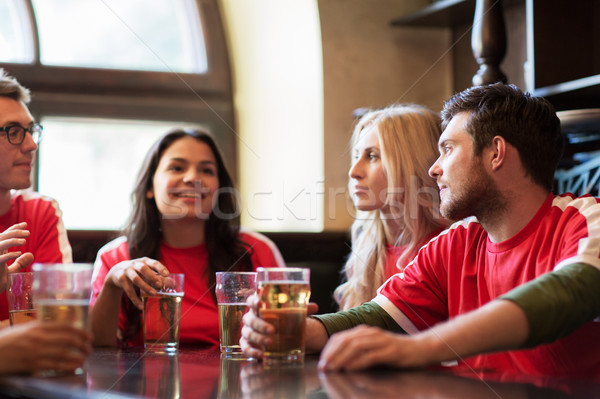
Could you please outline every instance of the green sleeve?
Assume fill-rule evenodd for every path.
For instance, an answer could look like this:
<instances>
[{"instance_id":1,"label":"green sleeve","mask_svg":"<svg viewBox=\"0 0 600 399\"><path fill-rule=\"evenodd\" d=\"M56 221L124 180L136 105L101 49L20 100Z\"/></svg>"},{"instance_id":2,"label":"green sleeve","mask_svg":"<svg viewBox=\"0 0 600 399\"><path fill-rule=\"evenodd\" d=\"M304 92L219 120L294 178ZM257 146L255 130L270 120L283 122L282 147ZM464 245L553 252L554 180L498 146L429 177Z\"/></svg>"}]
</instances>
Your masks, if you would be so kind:
<instances>
[{"instance_id":1,"label":"green sleeve","mask_svg":"<svg viewBox=\"0 0 600 399\"><path fill-rule=\"evenodd\" d=\"M337 332L349 329L362 324L379 327L386 330L401 333L406 333L384 309L375 302L371 301L357 307L352 308L348 310L334 313L312 316L323 324L329 336Z\"/></svg>"},{"instance_id":2,"label":"green sleeve","mask_svg":"<svg viewBox=\"0 0 600 399\"><path fill-rule=\"evenodd\" d=\"M600 269L586 264L579 263L566 266L558 270L545 274L530 282L514 289L499 298L512 301L522 308L529 322L529 336L523 347L532 347L540 344L552 342L569 334L586 323L600 316Z\"/></svg>"}]
</instances>

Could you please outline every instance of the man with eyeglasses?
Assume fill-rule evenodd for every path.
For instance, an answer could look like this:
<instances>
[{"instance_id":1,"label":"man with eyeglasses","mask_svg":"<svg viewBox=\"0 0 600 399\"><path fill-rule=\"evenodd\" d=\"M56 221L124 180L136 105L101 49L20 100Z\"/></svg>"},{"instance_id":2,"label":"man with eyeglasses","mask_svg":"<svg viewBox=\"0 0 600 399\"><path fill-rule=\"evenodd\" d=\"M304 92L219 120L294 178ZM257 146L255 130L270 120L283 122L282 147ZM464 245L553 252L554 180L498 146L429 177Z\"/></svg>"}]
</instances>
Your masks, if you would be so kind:
<instances>
[{"instance_id":1,"label":"man with eyeglasses","mask_svg":"<svg viewBox=\"0 0 600 399\"><path fill-rule=\"evenodd\" d=\"M51 263L72 263L72 252L61 217L62 213L56 201L27 189L32 185L31 175L34 158L42 132L42 126L35 122L27 107L30 100L29 90L24 87L15 79L0 68L0 232L0 290L6 288L7 272L28 271L32 262ZM6 293L0 293L0 324L6 325L9 317Z\"/></svg>"},{"instance_id":2,"label":"man with eyeglasses","mask_svg":"<svg viewBox=\"0 0 600 399\"><path fill-rule=\"evenodd\" d=\"M35 122L27 107L30 98L29 91L0 68L0 232L0 308L0 324L8 325L8 306L5 292L8 273L28 270L32 262L72 263L72 253L61 217L61 212L56 202L52 199L27 190L32 185L31 174L34 155L41 137L42 127ZM47 369L54 369L70 372L81 366L91 351L91 333L64 323L36 321L0 329L0 374L34 372Z\"/></svg>"}]
</instances>

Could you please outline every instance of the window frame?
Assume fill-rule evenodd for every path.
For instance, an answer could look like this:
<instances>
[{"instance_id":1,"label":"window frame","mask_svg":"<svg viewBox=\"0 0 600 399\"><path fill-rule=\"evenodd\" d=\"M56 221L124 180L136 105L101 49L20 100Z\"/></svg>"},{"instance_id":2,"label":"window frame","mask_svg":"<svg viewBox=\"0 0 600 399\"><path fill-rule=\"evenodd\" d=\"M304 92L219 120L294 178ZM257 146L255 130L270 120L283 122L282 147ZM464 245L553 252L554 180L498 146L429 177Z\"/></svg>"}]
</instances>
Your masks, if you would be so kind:
<instances>
[{"instance_id":1,"label":"window frame","mask_svg":"<svg viewBox=\"0 0 600 399\"><path fill-rule=\"evenodd\" d=\"M189 94L190 90L205 93L231 92L231 79L227 49L220 13L216 0L195 0L198 8L205 42L207 57L207 72L198 74L149 71L121 70L115 69L48 66L40 64L39 34L36 23L33 6L30 0L24 0L32 36L33 58L31 63L0 63L0 67L6 68L24 84L41 90L63 91L84 88L91 93L103 94L109 90L134 91L142 87L146 91L177 95ZM181 83L182 77L187 84Z\"/></svg>"}]
</instances>

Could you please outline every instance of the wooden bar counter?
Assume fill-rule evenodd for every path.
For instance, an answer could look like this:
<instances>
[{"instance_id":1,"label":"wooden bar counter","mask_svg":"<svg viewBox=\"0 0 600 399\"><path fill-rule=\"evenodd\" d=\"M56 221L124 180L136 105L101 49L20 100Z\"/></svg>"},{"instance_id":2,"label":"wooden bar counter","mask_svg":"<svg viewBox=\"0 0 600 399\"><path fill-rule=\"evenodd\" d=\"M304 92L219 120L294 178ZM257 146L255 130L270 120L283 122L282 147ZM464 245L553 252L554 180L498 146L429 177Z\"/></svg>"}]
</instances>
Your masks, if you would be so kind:
<instances>
[{"instance_id":1,"label":"wooden bar counter","mask_svg":"<svg viewBox=\"0 0 600 399\"><path fill-rule=\"evenodd\" d=\"M600 382L564 380L553 378L529 378L525 376L503 376L473 371L463 375L457 375L448 368L437 370L405 371L379 368L357 373L321 373L316 368L318 356L307 356L304 365L273 368L265 368L262 363L243 359L222 358L217 349L181 348L176 355L145 353L141 350L96 349L88 360L84 374L76 376L49 377L5 376L0 378L0 398L106 398L274 398L337 398L341 399L364 398L434 398L439 399L496 398L600 398Z\"/></svg>"}]
</instances>

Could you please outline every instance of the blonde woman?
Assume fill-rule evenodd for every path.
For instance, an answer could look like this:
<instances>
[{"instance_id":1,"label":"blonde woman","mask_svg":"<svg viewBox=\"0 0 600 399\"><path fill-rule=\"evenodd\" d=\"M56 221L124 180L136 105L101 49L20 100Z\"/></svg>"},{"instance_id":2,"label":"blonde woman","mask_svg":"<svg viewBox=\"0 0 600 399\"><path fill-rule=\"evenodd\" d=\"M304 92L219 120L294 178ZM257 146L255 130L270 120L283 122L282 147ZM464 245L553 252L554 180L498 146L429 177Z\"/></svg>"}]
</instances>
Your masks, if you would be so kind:
<instances>
[{"instance_id":1,"label":"blonde woman","mask_svg":"<svg viewBox=\"0 0 600 399\"><path fill-rule=\"evenodd\" d=\"M349 191L357 212L352 228L352 251L344 267L346 281L335 290L335 297L341 311L357 306L374 298L378 287L393 274L402 272L407 263L415 256L419 248L448 225L439 215L439 193L435 182L428 174L428 170L438 156L437 142L441 132L439 115L423 106L411 104L402 104L368 112L362 116L355 126L352 138L352 165L349 172Z\"/></svg>"}]
</instances>

